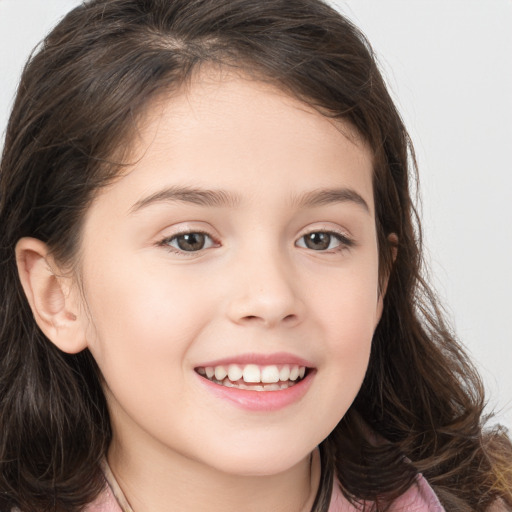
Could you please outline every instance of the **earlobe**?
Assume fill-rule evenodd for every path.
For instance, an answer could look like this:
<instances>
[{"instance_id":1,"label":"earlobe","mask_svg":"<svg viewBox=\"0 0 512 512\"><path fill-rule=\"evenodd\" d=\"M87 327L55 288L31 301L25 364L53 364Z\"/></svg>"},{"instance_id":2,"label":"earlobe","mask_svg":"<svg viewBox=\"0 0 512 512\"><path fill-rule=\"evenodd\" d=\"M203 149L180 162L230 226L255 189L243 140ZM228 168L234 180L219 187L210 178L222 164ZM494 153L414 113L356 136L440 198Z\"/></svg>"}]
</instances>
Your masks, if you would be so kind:
<instances>
[{"instance_id":1,"label":"earlobe","mask_svg":"<svg viewBox=\"0 0 512 512\"><path fill-rule=\"evenodd\" d=\"M73 291L71 278L59 275L55 263L51 257L46 244L34 238L25 237L19 240L16 246L16 260L21 283L37 324L47 338L51 341L61 350L68 353L77 353L84 349L87 345L83 323L78 311L78 302Z\"/></svg>"}]
</instances>

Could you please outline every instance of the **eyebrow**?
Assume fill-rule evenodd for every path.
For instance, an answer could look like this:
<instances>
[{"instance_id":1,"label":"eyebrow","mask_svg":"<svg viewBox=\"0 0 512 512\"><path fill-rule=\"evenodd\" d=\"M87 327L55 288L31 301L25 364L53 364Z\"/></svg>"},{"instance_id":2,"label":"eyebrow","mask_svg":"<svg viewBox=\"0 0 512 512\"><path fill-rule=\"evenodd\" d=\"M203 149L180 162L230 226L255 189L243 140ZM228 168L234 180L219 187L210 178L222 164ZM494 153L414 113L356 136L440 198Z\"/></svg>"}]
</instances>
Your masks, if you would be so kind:
<instances>
[{"instance_id":1,"label":"eyebrow","mask_svg":"<svg viewBox=\"0 0 512 512\"><path fill-rule=\"evenodd\" d=\"M214 190L191 187L173 186L164 189L136 202L130 209L130 213L134 213L148 206L156 203L179 202L183 202L208 207L236 207L239 203L239 197L229 192L222 190Z\"/></svg>"},{"instance_id":2,"label":"eyebrow","mask_svg":"<svg viewBox=\"0 0 512 512\"><path fill-rule=\"evenodd\" d=\"M326 188L313 190L292 198L292 204L296 205L299 208L314 207L338 203L351 202L363 208L368 213L370 213L370 209L367 203L359 193L352 189L348 188Z\"/></svg>"},{"instance_id":3,"label":"eyebrow","mask_svg":"<svg viewBox=\"0 0 512 512\"><path fill-rule=\"evenodd\" d=\"M217 189L206 189L194 187L180 186L172 186L152 194L136 202L130 209L130 214L137 212L146 207L156 203L183 202L206 207L229 207L233 208L239 205L241 201L239 196L228 191ZM366 212L371 213L367 203L359 193L352 189L346 188L325 188L314 190L292 197L291 204L298 208L302 208L315 207L338 203L351 202L363 208Z\"/></svg>"}]
</instances>

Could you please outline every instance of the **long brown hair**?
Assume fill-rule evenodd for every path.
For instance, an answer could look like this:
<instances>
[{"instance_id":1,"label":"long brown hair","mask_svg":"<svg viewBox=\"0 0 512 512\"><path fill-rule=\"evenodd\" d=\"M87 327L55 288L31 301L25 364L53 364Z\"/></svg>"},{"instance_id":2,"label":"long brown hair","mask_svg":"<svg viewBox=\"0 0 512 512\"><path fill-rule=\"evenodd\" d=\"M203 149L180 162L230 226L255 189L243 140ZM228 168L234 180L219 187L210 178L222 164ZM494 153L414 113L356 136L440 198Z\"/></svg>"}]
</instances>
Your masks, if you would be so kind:
<instances>
[{"instance_id":1,"label":"long brown hair","mask_svg":"<svg viewBox=\"0 0 512 512\"><path fill-rule=\"evenodd\" d=\"M74 356L60 352L37 328L17 276L13 247L22 236L33 236L47 243L57 261L72 264L76 256L84 213L97 191L116 177L138 117L159 92L179 89L203 63L213 63L236 67L256 78L271 81L330 117L348 120L366 140L374 152L374 192L381 278L389 277L383 315L374 336L369 367L361 389L349 411L321 446L322 480L313 511L326 512L335 475L348 499L375 510L384 510L423 473L448 511L483 511L498 498L512 507L512 445L501 428L483 429L484 394L479 377L444 320L436 298L422 277L421 231L408 186L416 171L412 145L377 67L368 41L350 22L320 0L90 0L69 13L48 36L24 70L8 128L0 170L0 510L17 506L24 511L79 511L101 491L105 483L99 466L111 439L110 420L97 366L88 350ZM391 232L398 235L396 262L388 236Z\"/></svg>"}]
</instances>

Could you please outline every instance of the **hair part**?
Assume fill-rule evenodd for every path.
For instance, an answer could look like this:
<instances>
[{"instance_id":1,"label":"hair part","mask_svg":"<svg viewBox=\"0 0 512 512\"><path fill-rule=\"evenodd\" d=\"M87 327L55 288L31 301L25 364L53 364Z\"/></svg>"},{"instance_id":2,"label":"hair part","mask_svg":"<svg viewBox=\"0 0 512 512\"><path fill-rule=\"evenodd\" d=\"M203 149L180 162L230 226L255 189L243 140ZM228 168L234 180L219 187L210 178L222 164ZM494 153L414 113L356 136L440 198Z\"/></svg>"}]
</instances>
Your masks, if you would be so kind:
<instances>
[{"instance_id":1,"label":"hair part","mask_svg":"<svg viewBox=\"0 0 512 512\"><path fill-rule=\"evenodd\" d=\"M389 277L383 315L374 335L370 364L362 388L349 411L321 446L322 480L313 511L327 512L334 475L349 500L381 512L413 483L420 470L431 483L448 511L483 511L498 497L512 507L512 445L502 430L483 431L484 393L478 376L444 320L437 300L422 277L421 230L408 187L416 169L412 144L387 90L367 40L350 22L320 0L227 0L91 0L71 11L48 36L24 70L8 128L0 170L0 288L3 294L0 309L0 509L18 506L25 511L79 511L99 493L105 484L99 464L111 440L110 420L97 365L88 350L75 355L63 354L38 330L18 279L13 247L21 237L30 236L46 242L56 260L73 268L78 258L83 218L94 196L122 172L141 118L158 95L181 91L204 64L234 67L259 80L269 81L332 118L350 123L371 147L375 161L373 182L378 237L381 284ZM369 429L382 441L372 442ZM388 235L397 234L396 248Z\"/></svg>"}]
</instances>

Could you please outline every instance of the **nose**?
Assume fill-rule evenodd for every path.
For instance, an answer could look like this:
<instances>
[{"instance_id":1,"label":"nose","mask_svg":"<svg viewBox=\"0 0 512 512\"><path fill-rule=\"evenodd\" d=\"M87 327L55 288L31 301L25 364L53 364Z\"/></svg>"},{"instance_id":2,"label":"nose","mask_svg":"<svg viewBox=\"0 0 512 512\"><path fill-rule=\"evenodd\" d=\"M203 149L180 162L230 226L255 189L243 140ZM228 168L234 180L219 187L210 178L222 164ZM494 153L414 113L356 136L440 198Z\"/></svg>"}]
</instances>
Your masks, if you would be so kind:
<instances>
[{"instance_id":1,"label":"nose","mask_svg":"<svg viewBox=\"0 0 512 512\"><path fill-rule=\"evenodd\" d=\"M267 253L263 254L259 250L258 254L252 254L249 260L245 258L240 260L231 276L232 282L228 307L228 315L231 321L240 325L258 325L269 328L281 325L291 327L301 322L304 316L305 306L303 301L299 283L290 264L285 257Z\"/></svg>"}]
</instances>

